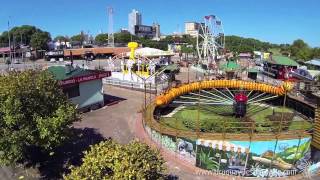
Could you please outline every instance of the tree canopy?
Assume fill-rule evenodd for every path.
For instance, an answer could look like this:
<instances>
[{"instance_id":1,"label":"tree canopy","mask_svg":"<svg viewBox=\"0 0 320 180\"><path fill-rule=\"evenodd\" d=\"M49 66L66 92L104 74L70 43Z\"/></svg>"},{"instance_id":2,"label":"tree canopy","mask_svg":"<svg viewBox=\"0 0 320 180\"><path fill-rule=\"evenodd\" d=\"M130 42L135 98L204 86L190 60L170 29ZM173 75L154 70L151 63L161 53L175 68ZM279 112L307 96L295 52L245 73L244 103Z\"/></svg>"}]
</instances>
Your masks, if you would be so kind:
<instances>
[{"instance_id":1,"label":"tree canopy","mask_svg":"<svg viewBox=\"0 0 320 180\"><path fill-rule=\"evenodd\" d=\"M103 34L98 34L95 38L95 42L100 45L108 43L108 34L106 33L101 33Z\"/></svg>"},{"instance_id":2,"label":"tree canopy","mask_svg":"<svg viewBox=\"0 0 320 180\"><path fill-rule=\"evenodd\" d=\"M78 42L82 45L85 40L85 38L83 34L81 33L82 34L75 35L70 38L70 40L74 42Z\"/></svg>"},{"instance_id":3,"label":"tree canopy","mask_svg":"<svg viewBox=\"0 0 320 180\"><path fill-rule=\"evenodd\" d=\"M26 45L30 45L34 48L37 49L47 49L46 44L47 46L47 42L51 40L51 38L50 33L44 31L34 26L27 25L23 25L21 26L13 27L10 31L10 38L11 42L15 42L16 44L20 44L22 41L22 44ZM4 31L0 36L0 45L3 46L8 46L9 40L8 35L8 31ZM31 45L35 45L35 47L34 47ZM30 42L34 41L33 42L33 43Z\"/></svg>"},{"instance_id":4,"label":"tree canopy","mask_svg":"<svg viewBox=\"0 0 320 180\"><path fill-rule=\"evenodd\" d=\"M114 33L114 37L115 43L127 43L132 41L136 41L140 39L138 37L127 32L121 32L119 33Z\"/></svg>"},{"instance_id":5,"label":"tree canopy","mask_svg":"<svg viewBox=\"0 0 320 180\"><path fill-rule=\"evenodd\" d=\"M138 37L127 32L123 32L119 33L115 33L114 35L115 43L118 43L127 44L128 42L135 41L142 45L144 47L159 48L157 49L167 50L168 44L168 42L162 41L155 41L145 37Z\"/></svg>"},{"instance_id":6,"label":"tree canopy","mask_svg":"<svg viewBox=\"0 0 320 180\"><path fill-rule=\"evenodd\" d=\"M312 50L312 54L313 58L320 58L320 48L315 48Z\"/></svg>"},{"instance_id":7,"label":"tree canopy","mask_svg":"<svg viewBox=\"0 0 320 180\"><path fill-rule=\"evenodd\" d=\"M44 32L38 31L39 32L35 32L31 37L30 45L35 49L38 50L47 50L48 48L48 42L51 41L51 37L49 33L48 32Z\"/></svg>"},{"instance_id":8,"label":"tree canopy","mask_svg":"<svg viewBox=\"0 0 320 180\"><path fill-rule=\"evenodd\" d=\"M63 178L67 180L84 179L148 179L152 180L161 178L164 170L164 161L159 152L154 150L150 148L145 144L143 144L137 141L133 141L126 145L121 145L117 143L112 140L108 140L93 146L92 145L90 150L85 152L84 158L82 159L83 163L80 167L71 167L71 173Z\"/></svg>"},{"instance_id":9,"label":"tree canopy","mask_svg":"<svg viewBox=\"0 0 320 180\"><path fill-rule=\"evenodd\" d=\"M36 148L41 150L42 152L47 153L52 149L62 144L68 138L69 127L77 118L75 107L70 103L62 92L56 80L54 80L51 74L46 71L35 71L29 70L22 72L12 72L8 75L4 75L0 76L0 135L0 164L15 164L13 163L28 161L30 156L28 149Z\"/></svg>"},{"instance_id":10,"label":"tree canopy","mask_svg":"<svg viewBox=\"0 0 320 180\"><path fill-rule=\"evenodd\" d=\"M227 50L231 50L230 51L239 53L244 52L253 52L254 50L261 51L267 51L272 48L277 47L277 45L266 42L263 42L259 40L251 38L245 38L237 36L225 36L225 46Z\"/></svg>"},{"instance_id":11,"label":"tree canopy","mask_svg":"<svg viewBox=\"0 0 320 180\"><path fill-rule=\"evenodd\" d=\"M290 51L292 56L296 59L305 61L311 58L312 58L312 51L310 47L309 47L307 43L300 39L296 39L290 47Z\"/></svg>"}]
</instances>

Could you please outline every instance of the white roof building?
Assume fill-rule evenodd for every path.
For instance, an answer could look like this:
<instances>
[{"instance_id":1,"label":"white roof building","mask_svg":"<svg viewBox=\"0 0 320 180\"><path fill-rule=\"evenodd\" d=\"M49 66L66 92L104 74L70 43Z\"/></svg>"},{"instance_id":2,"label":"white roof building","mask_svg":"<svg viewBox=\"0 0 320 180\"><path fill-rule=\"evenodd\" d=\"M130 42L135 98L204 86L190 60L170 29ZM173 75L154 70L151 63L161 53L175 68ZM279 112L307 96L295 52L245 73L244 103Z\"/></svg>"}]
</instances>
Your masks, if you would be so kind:
<instances>
[{"instance_id":1,"label":"white roof building","mask_svg":"<svg viewBox=\"0 0 320 180\"><path fill-rule=\"evenodd\" d=\"M170 51L164 51L159 49L146 47L144 48L140 48L136 50L135 49L135 53L137 56L148 57L153 57L170 56L174 56L174 53ZM129 56L130 52L129 53L128 51L127 56Z\"/></svg>"}]
</instances>

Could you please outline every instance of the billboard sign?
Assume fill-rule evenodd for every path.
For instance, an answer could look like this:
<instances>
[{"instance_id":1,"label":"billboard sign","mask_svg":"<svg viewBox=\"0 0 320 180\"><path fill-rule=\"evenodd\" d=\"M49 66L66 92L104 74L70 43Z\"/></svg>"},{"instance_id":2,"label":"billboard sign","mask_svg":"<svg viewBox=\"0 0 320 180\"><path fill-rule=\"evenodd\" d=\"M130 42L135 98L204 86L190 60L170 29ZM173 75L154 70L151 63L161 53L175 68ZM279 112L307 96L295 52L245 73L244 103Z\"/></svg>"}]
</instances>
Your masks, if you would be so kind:
<instances>
[{"instance_id":1,"label":"billboard sign","mask_svg":"<svg viewBox=\"0 0 320 180\"><path fill-rule=\"evenodd\" d=\"M92 74L85 76L76 77L64 80L59 81L59 85L62 86L63 86L79 83L85 82L93 80L100 79L107 77L110 77L111 76L111 72L109 71L105 71L107 72L101 72L93 74Z\"/></svg>"}]
</instances>

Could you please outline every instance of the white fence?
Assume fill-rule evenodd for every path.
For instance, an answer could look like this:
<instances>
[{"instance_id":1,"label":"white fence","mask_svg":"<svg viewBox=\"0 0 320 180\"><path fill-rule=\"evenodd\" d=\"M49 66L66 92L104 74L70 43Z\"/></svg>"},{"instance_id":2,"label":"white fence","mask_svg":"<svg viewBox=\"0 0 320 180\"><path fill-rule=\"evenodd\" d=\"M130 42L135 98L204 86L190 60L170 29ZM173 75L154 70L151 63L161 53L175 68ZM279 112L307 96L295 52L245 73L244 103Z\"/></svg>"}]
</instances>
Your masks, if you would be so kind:
<instances>
[{"instance_id":1,"label":"white fence","mask_svg":"<svg viewBox=\"0 0 320 180\"><path fill-rule=\"evenodd\" d=\"M108 78L104 78L103 80L103 84L115 86L125 88L139 91L143 91L145 90L148 92L154 93L158 93L163 91L167 89L169 87L169 83L168 82L164 83L163 82L158 84L146 83L136 82L124 81L117 79Z\"/></svg>"}]
</instances>

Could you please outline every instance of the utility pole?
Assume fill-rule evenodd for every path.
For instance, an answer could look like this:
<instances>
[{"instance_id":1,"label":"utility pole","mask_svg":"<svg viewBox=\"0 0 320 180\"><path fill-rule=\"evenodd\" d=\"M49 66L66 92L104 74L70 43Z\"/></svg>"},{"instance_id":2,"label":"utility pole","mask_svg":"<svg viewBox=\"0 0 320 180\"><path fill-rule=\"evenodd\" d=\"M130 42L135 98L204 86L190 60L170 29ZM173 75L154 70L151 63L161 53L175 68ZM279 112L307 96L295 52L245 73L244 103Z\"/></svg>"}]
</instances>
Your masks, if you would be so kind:
<instances>
[{"instance_id":1,"label":"utility pole","mask_svg":"<svg viewBox=\"0 0 320 180\"><path fill-rule=\"evenodd\" d=\"M16 52L15 47L16 45L14 33L13 35L13 60L16 61L16 53L15 50Z\"/></svg>"},{"instance_id":2,"label":"utility pole","mask_svg":"<svg viewBox=\"0 0 320 180\"><path fill-rule=\"evenodd\" d=\"M25 67L25 63L23 55L23 51L22 47L23 45L21 44L23 44L22 40L23 42L22 38L22 34L20 31L20 47L21 55L21 59L24 65L24 69Z\"/></svg>"},{"instance_id":3,"label":"utility pole","mask_svg":"<svg viewBox=\"0 0 320 180\"><path fill-rule=\"evenodd\" d=\"M114 12L112 7L111 6L107 8L108 18L108 46L113 47L114 47L114 39L113 24L113 14Z\"/></svg>"},{"instance_id":4,"label":"utility pole","mask_svg":"<svg viewBox=\"0 0 320 180\"><path fill-rule=\"evenodd\" d=\"M12 61L11 56L11 46L10 33L10 20L8 20L8 34L9 48L9 59L11 64L11 59Z\"/></svg>"}]
</instances>

